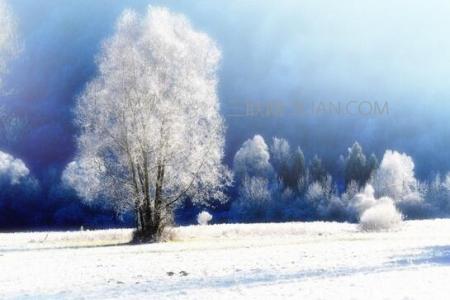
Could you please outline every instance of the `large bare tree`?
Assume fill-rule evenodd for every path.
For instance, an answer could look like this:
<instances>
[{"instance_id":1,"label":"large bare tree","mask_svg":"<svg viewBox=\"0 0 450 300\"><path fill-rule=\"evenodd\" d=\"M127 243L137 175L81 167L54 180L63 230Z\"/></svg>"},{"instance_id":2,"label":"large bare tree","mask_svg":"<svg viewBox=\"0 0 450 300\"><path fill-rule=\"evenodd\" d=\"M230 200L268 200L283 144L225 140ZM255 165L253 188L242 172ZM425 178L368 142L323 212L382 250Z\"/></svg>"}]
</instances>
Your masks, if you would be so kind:
<instances>
[{"instance_id":1,"label":"large bare tree","mask_svg":"<svg viewBox=\"0 0 450 300\"><path fill-rule=\"evenodd\" d=\"M164 8L150 7L144 17L131 10L125 11L118 20L114 35L105 42L98 60L98 75L90 82L78 101L76 108L77 123L82 131L78 138L79 154L77 160L67 166L63 176L86 200L102 198L119 211L135 210L137 230L142 239L159 238L165 225L171 222L173 208L187 197L198 203L205 203L212 199L224 200L223 188L230 182L229 171L221 164L224 153L224 122L219 113L219 103L217 93L217 70L221 55L214 42L205 34L194 30L189 22L184 16L172 13Z\"/></svg>"}]
</instances>

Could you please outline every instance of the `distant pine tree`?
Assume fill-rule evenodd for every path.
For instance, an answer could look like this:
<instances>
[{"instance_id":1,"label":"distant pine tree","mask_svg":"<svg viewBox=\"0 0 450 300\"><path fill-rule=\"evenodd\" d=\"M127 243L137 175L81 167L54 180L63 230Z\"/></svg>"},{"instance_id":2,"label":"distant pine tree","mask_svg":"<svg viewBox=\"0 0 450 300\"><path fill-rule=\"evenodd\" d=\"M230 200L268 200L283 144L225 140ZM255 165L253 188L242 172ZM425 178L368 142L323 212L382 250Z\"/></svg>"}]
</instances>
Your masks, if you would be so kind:
<instances>
[{"instance_id":1,"label":"distant pine tree","mask_svg":"<svg viewBox=\"0 0 450 300\"><path fill-rule=\"evenodd\" d=\"M310 165L309 170L310 183L316 182L325 183L327 179L327 173L325 169L322 164L322 160L316 155L315 155Z\"/></svg>"},{"instance_id":2,"label":"distant pine tree","mask_svg":"<svg viewBox=\"0 0 450 300\"><path fill-rule=\"evenodd\" d=\"M353 181L357 183L361 187L365 186L369 179L373 170L378 164L375 156L371 156L370 161L367 160L362 148L357 141L355 142L348 152L345 162L345 167L344 174L346 187Z\"/></svg>"}]
</instances>

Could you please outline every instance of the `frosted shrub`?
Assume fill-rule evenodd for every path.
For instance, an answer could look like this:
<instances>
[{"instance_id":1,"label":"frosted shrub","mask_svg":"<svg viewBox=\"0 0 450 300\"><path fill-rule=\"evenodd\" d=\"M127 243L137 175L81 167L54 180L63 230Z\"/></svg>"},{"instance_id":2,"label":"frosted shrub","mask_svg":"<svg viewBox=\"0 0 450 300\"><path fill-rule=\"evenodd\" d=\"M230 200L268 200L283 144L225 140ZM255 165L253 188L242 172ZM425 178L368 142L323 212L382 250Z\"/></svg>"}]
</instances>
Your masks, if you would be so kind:
<instances>
[{"instance_id":1,"label":"frosted shrub","mask_svg":"<svg viewBox=\"0 0 450 300\"><path fill-rule=\"evenodd\" d=\"M374 194L375 192L373 187L369 184L364 188L364 190L359 193L358 193L350 200L349 207L350 210L359 217L368 209L376 205L377 201L375 198Z\"/></svg>"},{"instance_id":2,"label":"frosted shrub","mask_svg":"<svg viewBox=\"0 0 450 300\"><path fill-rule=\"evenodd\" d=\"M211 214L206 211L203 211L197 215L197 221L199 225L207 225L212 219L213 218Z\"/></svg>"},{"instance_id":3,"label":"frosted shrub","mask_svg":"<svg viewBox=\"0 0 450 300\"><path fill-rule=\"evenodd\" d=\"M402 215L396 208L392 200L388 197L384 197L377 200L377 204L376 204L362 213L360 220L360 226L362 230L369 231L379 231L392 229L400 224L402 220Z\"/></svg>"},{"instance_id":4,"label":"frosted shrub","mask_svg":"<svg viewBox=\"0 0 450 300\"><path fill-rule=\"evenodd\" d=\"M360 229L367 231L387 230L393 228L401 222L403 218L401 213L397 209L393 200L388 197L382 197L378 199L375 196L375 190L369 183L363 190L355 195L348 203L348 208L357 219L359 219Z\"/></svg>"}]
</instances>

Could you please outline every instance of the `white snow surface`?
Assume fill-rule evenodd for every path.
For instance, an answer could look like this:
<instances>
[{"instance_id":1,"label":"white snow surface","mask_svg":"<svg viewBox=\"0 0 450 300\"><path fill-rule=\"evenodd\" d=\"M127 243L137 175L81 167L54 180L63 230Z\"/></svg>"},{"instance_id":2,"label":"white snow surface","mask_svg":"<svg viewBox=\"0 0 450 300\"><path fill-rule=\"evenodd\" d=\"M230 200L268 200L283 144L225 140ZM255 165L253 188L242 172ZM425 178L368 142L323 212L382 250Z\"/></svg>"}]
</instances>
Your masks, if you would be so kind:
<instances>
[{"instance_id":1,"label":"white snow surface","mask_svg":"<svg viewBox=\"0 0 450 300\"><path fill-rule=\"evenodd\" d=\"M262 299L394 299L450 299L450 220L426 220L422 221L406 221L394 231L382 232L363 232L355 224L317 222L307 223L211 225L173 228L167 235L169 242L141 245L125 244L130 240L132 231L128 229L99 231L0 234L0 299Z\"/></svg>"}]
</instances>

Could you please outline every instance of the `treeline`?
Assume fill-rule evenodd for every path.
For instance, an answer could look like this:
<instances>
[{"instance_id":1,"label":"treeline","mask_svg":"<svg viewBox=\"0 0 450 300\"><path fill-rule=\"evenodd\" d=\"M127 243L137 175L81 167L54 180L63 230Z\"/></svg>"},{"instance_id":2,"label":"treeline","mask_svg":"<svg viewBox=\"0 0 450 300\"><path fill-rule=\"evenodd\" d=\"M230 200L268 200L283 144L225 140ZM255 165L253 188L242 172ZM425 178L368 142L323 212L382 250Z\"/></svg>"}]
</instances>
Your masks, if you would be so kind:
<instances>
[{"instance_id":1,"label":"treeline","mask_svg":"<svg viewBox=\"0 0 450 300\"><path fill-rule=\"evenodd\" d=\"M430 182L421 182L415 178L414 163L411 156L387 149L380 163L374 154L367 156L360 145L356 142L348 149L348 153L340 158L340 166L344 187L339 187L318 156L316 155L308 162L300 147L291 147L285 139L274 137L269 146L261 135L257 135L245 142L234 156L233 167L235 178L235 193L238 197L233 201L229 215L231 220L242 222L252 222L312 220L326 220L359 222L364 214L371 215L378 210L393 211L405 219L450 216L450 173L445 176L438 175ZM379 212L383 218L383 211Z\"/></svg>"},{"instance_id":2,"label":"treeline","mask_svg":"<svg viewBox=\"0 0 450 300\"><path fill-rule=\"evenodd\" d=\"M291 146L288 141L282 138L273 138L268 145L262 136L256 135L252 139L246 140L234 156L232 168L234 175L234 184L228 192L230 200L226 211L214 214L213 222L263 222L308 221L321 220L359 222L370 217L387 223L386 228L393 220L404 219L414 219L450 216L450 174L438 175L427 181L420 181L415 177L413 159L406 154L387 150L380 160L373 154L367 156L359 144L355 143L338 160L339 173L333 177L319 157L315 154L311 159L306 158L301 148ZM75 191L61 180L59 172L49 172L47 177L39 180L32 176L24 163L8 154L0 152L0 229L12 229L46 227L76 228L82 225L93 228L132 225L132 215L116 215L106 199L87 204L81 200ZM183 224L195 222L195 216L200 210L188 202L176 212L176 218ZM91 188L86 184L86 189Z\"/></svg>"}]
</instances>

